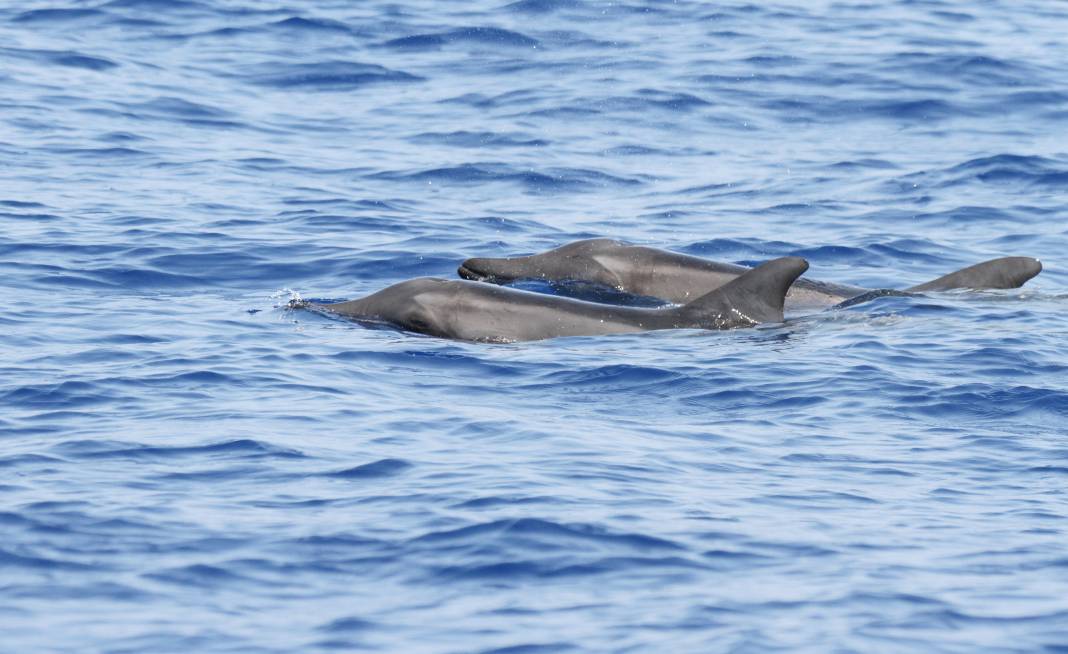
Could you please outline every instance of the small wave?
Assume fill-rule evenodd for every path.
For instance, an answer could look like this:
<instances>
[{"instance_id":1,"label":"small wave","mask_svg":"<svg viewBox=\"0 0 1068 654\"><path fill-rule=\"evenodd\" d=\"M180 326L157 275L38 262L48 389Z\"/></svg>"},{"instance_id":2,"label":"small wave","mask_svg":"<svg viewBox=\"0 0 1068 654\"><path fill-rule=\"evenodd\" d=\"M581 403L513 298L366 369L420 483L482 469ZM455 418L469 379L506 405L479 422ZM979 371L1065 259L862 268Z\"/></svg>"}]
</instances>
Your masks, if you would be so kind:
<instances>
[{"instance_id":1,"label":"small wave","mask_svg":"<svg viewBox=\"0 0 1068 654\"><path fill-rule=\"evenodd\" d=\"M543 147L549 145L550 141L539 138L531 138L519 133L507 134L488 132L474 132L463 130L452 132L427 132L415 135L410 140L415 143L433 143L456 147L475 148L522 147Z\"/></svg>"},{"instance_id":2,"label":"small wave","mask_svg":"<svg viewBox=\"0 0 1068 654\"><path fill-rule=\"evenodd\" d=\"M587 7L586 3L581 0L519 0L506 5L503 9L514 13L537 14L546 14L568 9L578 9Z\"/></svg>"},{"instance_id":3,"label":"small wave","mask_svg":"<svg viewBox=\"0 0 1068 654\"><path fill-rule=\"evenodd\" d=\"M882 67L898 78L905 74L921 79L938 78L958 83L963 82L969 85L1001 87L1018 84L1021 79L1035 79L1037 74L1035 70L1018 62L985 55L918 52L908 52L888 56Z\"/></svg>"},{"instance_id":4,"label":"small wave","mask_svg":"<svg viewBox=\"0 0 1068 654\"><path fill-rule=\"evenodd\" d=\"M81 148L53 147L48 150L55 154L61 154L102 160L135 158L153 156L149 152L133 148L121 147L91 148Z\"/></svg>"},{"instance_id":5,"label":"small wave","mask_svg":"<svg viewBox=\"0 0 1068 654\"><path fill-rule=\"evenodd\" d=\"M233 117L232 113L221 109L190 101L179 97L167 96L161 96L149 101L138 103L130 103L121 105L127 110L139 115L155 117L175 117L189 119L227 119Z\"/></svg>"},{"instance_id":6,"label":"small wave","mask_svg":"<svg viewBox=\"0 0 1068 654\"><path fill-rule=\"evenodd\" d=\"M326 473L322 476L345 479L369 479L395 476L413 467L413 463L400 459L387 458L335 472Z\"/></svg>"},{"instance_id":7,"label":"small wave","mask_svg":"<svg viewBox=\"0 0 1068 654\"><path fill-rule=\"evenodd\" d=\"M1068 94L1061 91L1021 91L1009 93L998 98L992 105L992 111L1002 110L1003 111L1023 107L1030 109L1051 107L1060 108L1068 104Z\"/></svg>"},{"instance_id":8,"label":"small wave","mask_svg":"<svg viewBox=\"0 0 1068 654\"><path fill-rule=\"evenodd\" d=\"M318 33L329 32L348 34L353 34L353 30L343 23L337 21L325 19L311 19L300 17L292 17L269 24L269 28L278 28L295 31Z\"/></svg>"},{"instance_id":9,"label":"small wave","mask_svg":"<svg viewBox=\"0 0 1068 654\"><path fill-rule=\"evenodd\" d=\"M179 585L203 588L211 588L223 585L228 586L265 583L216 565L200 564L194 564L158 572L150 573L145 576L151 579Z\"/></svg>"},{"instance_id":10,"label":"small wave","mask_svg":"<svg viewBox=\"0 0 1068 654\"><path fill-rule=\"evenodd\" d=\"M164 473L157 478L158 482L208 482L222 483L238 479L250 479L255 475L270 474L275 471L262 467L245 465L215 469L210 469Z\"/></svg>"},{"instance_id":11,"label":"small wave","mask_svg":"<svg viewBox=\"0 0 1068 654\"><path fill-rule=\"evenodd\" d=\"M481 379L489 379L515 377L516 367L510 364L487 361L484 357L429 350L428 351L408 350L393 352L385 352L362 350L345 350L331 355L331 360L339 363L354 362L377 367L398 370L440 371L452 374L463 374L477 376Z\"/></svg>"},{"instance_id":12,"label":"small wave","mask_svg":"<svg viewBox=\"0 0 1068 654\"><path fill-rule=\"evenodd\" d=\"M842 102L833 107L813 105L813 115L825 112L830 115L848 118L869 117L891 118L913 121L932 121L969 115L970 111L962 106L938 98L923 98L910 100L888 99L864 99Z\"/></svg>"},{"instance_id":13,"label":"small wave","mask_svg":"<svg viewBox=\"0 0 1068 654\"><path fill-rule=\"evenodd\" d=\"M1068 466L1048 465L1041 466L1037 466L1028 468L1028 472L1031 472L1040 474L1063 475L1068 475ZM1068 559L1066 559L1063 564L1068 567Z\"/></svg>"},{"instance_id":14,"label":"small wave","mask_svg":"<svg viewBox=\"0 0 1068 654\"><path fill-rule=\"evenodd\" d=\"M423 34L393 39L382 44L382 47L405 50L420 50L437 49L446 43L445 39L442 35L432 34Z\"/></svg>"},{"instance_id":15,"label":"small wave","mask_svg":"<svg viewBox=\"0 0 1068 654\"><path fill-rule=\"evenodd\" d=\"M1042 157L1003 154L974 159L947 170L947 176L970 177L983 182L994 183L1009 182L1007 183L1026 182L1038 185L1062 186L1068 184L1068 170L1059 162Z\"/></svg>"},{"instance_id":16,"label":"small wave","mask_svg":"<svg viewBox=\"0 0 1068 654\"><path fill-rule=\"evenodd\" d=\"M59 23L83 20L89 18L102 18L108 16L106 12L96 9L62 8L54 8L52 9L41 9L26 11L15 16L12 20L16 22L27 23Z\"/></svg>"},{"instance_id":17,"label":"small wave","mask_svg":"<svg viewBox=\"0 0 1068 654\"><path fill-rule=\"evenodd\" d=\"M710 392L692 394L682 397L678 401L684 405L695 407L705 410L732 411L740 411L757 407L768 409L778 407L791 408L791 400L795 398L781 393L770 393L747 389L740 381L733 381L729 378L719 379L723 389ZM810 401L819 398L797 398Z\"/></svg>"},{"instance_id":18,"label":"small wave","mask_svg":"<svg viewBox=\"0 0 1068 654\"><path fill-rule=\"evenodd\" d=\"M129 132L111 132L109 133L101 134L96 140L107 142L123 143L142 142L150 140L146 137Z\"/></svg>"},{"instance_id":19,"label":"small wave","mask_svg":"<svg viewBox=\"0 0 1068 654\"><path fill-rule=\"evenodd\" d=\"M58 571L80 571L103 570L107 569L100 566L84 564L76 562L41 556L26 556L0 549L0 568L21 568L40 569Z\"/></svg>"},{"instance_id":20,"label":"small wave","mask_svg":"<svg viewBox=\"0 0 1068 654\"><path fill-rule=\"evenodd\" d=\"M777 561L774 557L752 552L735 551L731 550L714 549L706 551L701 554L707 567L721 573L731 571L748 572L764 566L774 565Z\"/></svg>"},{"instance_id":21,"label":"small wave","mask_svg":"<svg viewBox=\"0 0 1068 654\"><path fill-rule=\"evenodd\" d=\"M480 93L466 93L462 95L448 98L438 101L443 104L458 104L470 106L482 109L488 109L509 106L520 106L527 105L538 98L539 93L529 88L492 95L488 95Z\"/></svg>"},{"instance_id":22,"label":"small wave","mask_svg":"<svg viewBox=\"0 0 1068 654\"><path fill-rule=\"evenodd\" d=\"M101 6L106 8L127 9L142 11L167 13L172 12L180 13L192 11L212 13L210 6L195 0L111 0Z\"/></svg>"},{"instance_id":23,"label":"small wave","mask_svg":"<svg viewBox=\"0 0 1068 654\"><path fill-rule=\"evenodd\" d=\"M999 154L972 159L946 168L912 173L890 183L905 189L923 188L928 189L932 187L942 189L978 184L1012 187L1036 187L1057 189L1068 185L1068 163L1045 157L1010 154ZM975 212L1002 212L994 207L978 207Z\"/></svg>"},{"instance_id":24,"label":"small wave","mask_svg":"<svg viewBox=\"0 0 1068 654\"><path fill-rule=\"evenodd\" d=\"M150 102L131 104L118 103L118 109L94 107L83 110L86 114L95 114L125 120L165 121L178 123L189 126L226 129L233 128L247 128L248 125L235 119L233 114L224 110L216 109L177 98L160 98ZM128 141L143 141L147 139L133 135L126 139L120 134L114 139L121 142ZM105 135L99 140L107 140ZM181 165L179 164L161 164L165 165Z\"/></svg>"},{"instance_id":25,"label":"small wave","mask_svg":"<svg viewBox=\"0 0 1068 654\"><path fill-rule=\"evenodd\" d=\"M333 633L339 633L360 632L379 627L379 625L371 621L354 616L347 616L342 618L338 618L319 626L317 630Z\"/></svg>"},{"instance_id":26,"label":"small wave","mask_svg":"<svg viewBox=\"0 0 1068 654\"><path fill-rule=\"evenodd\" d=\"M80 68L97 71L109 70L117 67L120 65L108 59L100 57L96 57L75 53L59 53L49 58L53 63L64 66Z\"/></svg>"},{"instance_id":27,"label":"small wave","mask_svg":"<svg viewBox=\"0 0 1068 654\"><path fill-rule=\"evenodd\" d=\"M258 458L267 457L290 458L301 458L305 455L297 451L278 447L251 439L233 440L194 446L155 446L130 443L102 442L83 442L76 448L61 448L60 451L73 458L96 459L106 459L115 458L141 460L163 460L188 457L233 458Z\"/></svg>"},{"instance_id":28,"label":"small wave","mask_svg":"<svg viewBox=\"0 0 1068 654\"><path fill-rule=\"evenodd\" d=\"M796 251L798 247L792 244L775 244L774 249L768 249L772 244L751 239L716 238L696 242L680 248L681 252L688 254L716 259L734 261L751 258L761 255L768 256Z\"/></svg>"},{"instance_id":29,"label":"small wave","mask_svg":"<svg viewBox=\"0 0 1068 654\"><path fill-rule=\"evenodd\" d=\"M661 155L666 154L664 150L652 146L641 144L629 144L612 147L604 152L607 154L617 156L640 156Z\"/></svg>"},{"instance_id":30,"label":"small wave","mask_svg":"<svg viewBox=\"0 0 1068 654\"><path fill-rule=\"evenodd\" d=\"M491 496L489 497L482 497L461 502L454 506L458 509L482 509L498 507L519 507L531 505L551 505L560 501L559 498L546 496L540 497L511 497Z\"/></svg>"},{"instance_id":31,"label":"small wave","mask_svg":"<svg viewBox=\"0 0 1068 654\"><path fill-rule=\"evenodd\" d=\"M466 27L438 33L419 34L393 39L382 44L382 47L401 50L422 50L437 49L450 44L473 44L516 47L535 48L539 46L539 42L518 32L492 27Z\"/></svg>"},{"instance_id":32,"label":"small wave","mask_svg":"<svg viewBox=\"0 0 1068 654\"><path fill-rule=\"evenodd\" d=\"M201 276L171 273L145 268L120 268L116 267L82 271L78 272L91 280L101 282L128 289L146 289L204 287L210 285L209 280Z\"/></svg>"},{"instance_id":33,"label":"small wave","mask_svg":"<svg viewBox=\"0 0 1068 654\"><path fill-rule=\"evenodd\" d=\"M686 112L705 107L711 106L711 103L695 95L684 93L674 93L647 88L636 91L633 95L613 97L592 101L586 106L599 112L614 111L646 112L650 110L661 110L673 112Z\"/></svg>"},{"instance_id":34,"label":"small wave","mask_svg":"<svg viewBox=\"0 0 1068 654\"><path fill-rule=\"evenodd\" d=\"M434 183L469 184L481 184L491 182L507 182L519 184L534 192L545 192L579 190L609 186L633 186L643 184L639 179L620 177L588 169L551 168L542 170L530 169L523 170L504 164L478 163L409 172L388 172L372 174L370 178Z\"/></svg>"},{"instance_id":35,"label":"small wave","mask_svg":"<svg viewBox=\"0 0 1068 654\"><path fill-rule=\"evenodd\" d=\"M19 467L27 465L50 465L62 463L63 459L37 454L23 454L4 457L0 458L0 468L15 467ZM7 520L14 520L19 518L13 514L4 513L0 513L0 522Z\"/></svg>"},{"instance_id":36,"label":"small wave","mask_svg":"<svg viewBox=\"0 0 1068 654\"><path fill-rule=\"evenodd\" d=\"M134 334L126 334L120 332L104 334L93 340L97 342L120 345L154 344L167 342L165 338L150 335Z\"/></svg>"},{"instance_id":37,"label":"small wave","mask_svg":"<svg viewBox=\"0 0 1068 654\"><path fill-rule=\"evenodd\" d=\"M933 16L949 22L956 23L968 23L973 22L976 20L975 16L967 13L956 11L950 11L937 10L929 12Z\"/></svg>"},{"instance_id":38,"label":"small wave","mask_svg":"<svg viewBox=\"0 0 1068 654\"><path fill-rule=\"evenodd\" d=\"M615 533L598 526L583 524L564 524L536 518L521 518L509 520L497 520L451 530L427 533L415 539L414 543L428 543L440 548L447 544L460 545L468 543L481 545L495 540L501 546L509 544L538 549L557 541L580 541L607 546L615 546L644 551L651 550L684 550L682 546L665 539L634 533Z\"/></svg>"},{"instance_id":39,"label":"small wave","mask_svg":"<svg viewBox=\"0 0 1068 654\"><path fill-rule=\"evenodd\" d=\"M849 505L854 504L874 505L881 504L878 500L865 496L853 493L837 492L818 492L806 494L771 494L755 499L756 502L795 507L823 507L827 510L842 509L847 509Z\"/></svg>"},{"instance_id":40,"label":"small wave","mask_svg":"<svg viewBox=\"0 0 1068 654\"><path fill-rule=\"evenodd\" d=\"M1020 386L1001 388L984 384L966 384L942 389L934 389L922 395L910 395L900 398L909 413L913 412L932 417L945 418L1002 419L1031 414L1046 415L1059 420L1068 419L1068 393L1049 389Z\"/></svg>"},{"instance_id":41,"label":"small wave","mask_svg":"<svg viewBox=\"0 0 1068 654\"><path fill-rule=\"evenodd\" d=\"M851 263L860 263L871 260L873 253L870 249L836 245L827 245L818 247L800 249L791 254L815 261Z\"/></svg>"},{"instance_id":42,"label":"small wave","mask_svg":"<svg viewBox=\"0 0 1068 654\"><path fill-rule=\"evenodd\" d=\"M317 63L299 64L280 62L262 65L257 68L258 72L254 72L244 77L252 84L286 90L343 91L351 90L374 84L412 83L422 81L422 77L377 65L345 61L326 61Z\"/></svg>"},{"instance_id":43,"label":"small wave","mask_svg":"<svg viewBox=\"0 0 1068 654\"><path fill-rule=\"evenodd\" d=\"M559 578L607 574L624 572L629 575L663 573L664 569L683 570L697 570L706 567L700 563L679 556L657 557L603 557L588 561L572 563L548 560L515 560L487 563L441 566L434 570L435 576L448 580L461 579L483 580L490 579L544 578Z\"/></svg>"},{"instance_id":44,"label":"small wave","mask_svg":"<svg viewBox=\"0 0 1068 654\"><path fill-rule=\"evenodd\" d=\"M658 392L665 392L686 378L678 373L654 367L619 364L615 364L579 371L567 371L550 373L544 377L544 383L556 388L588 391L595 390L599 392L632 392L654 385Z\"/></svg>"},{"instance_id":45,"label":"small wave","mask_svg":"<svg viewBox=\"0 0 1068 654\"><path fill-rule=\"evenodd\" d=\"M863 249L872 256L866 263L870 265L877 265L884 266L889 269L903 270L905 264L909 262L927 265L929 267L940 265L944 270L943 274L950 272L954 268L961 268L964 264L948 263L946 258L925 252L914 243L902 247L900 244L889 243L885 244L872 244ZM932 243L927 246L928 251L939 251L938 247ZM897 286L906 286L907 284L902 283Z\"/></svg>"},{"instance_id":46,"label":"small wave","mask_svg":"<svg viewBox=\"0 0 1068 654\"><path fill-rule=\"evenodd\" d=\"M841 161L828 165L828 168L841 170L854 171L870 169L879 170L889 170L898 168L898 166L888 161L880 159L860 159L851 161Z\"/></svg>"},{"instance_id":47,"label":"small wave","mask_svg":"<svg viewBox=\"0 0 1068 654\"><path fill-rule=\"evenodd\" d=\"M41 209L46 208L46 205L35 202L29 202L14 200L0 200L0 206L21 209ZM5 216L13 216L16 214L2 214Z\"/></svg>"},{"instance_id":48,"label":"small wave","mask_svg":"<svg viewBox=\"0 0 1068 654\"><path fill-rule=\"evenodd\" d=\"M102 404L115 400L114 394L105 391L93 383L81 381L68 381L57 384L49 384L24 386L8 391L0 396L0 400L25 407L42 408L62 408L71 409Z\"/></svg>"},{"instance_id":49,"label":"small wave","mask_svg":"<svg viewBox=\"0 0 1068 654\"><path fill-rule=\"evenodd\" d=\"M46 50L24 49L6 47L0 49L0 54L21 59L34 61L38 63L89 70L100 72L117 68L119 64L103 57L89 55L75 51L57 50Z\"/></svg>"},{"instance_id":50,"label":"small wave","mask_svg":"<svg viewBox=\"0 0 1068 654\"><path fill-rule=\"evenodd\" d=\"M212 280L217 283L235 279L235 270L240 269L240 278L247 280L257 279L270 280L295 275L291 266L278 266L272 260L257 253L222 250L213 252L174 254L169 253L144 259L141 263L150 269L159 271L164 274L182 278Z\"/></svg>"}]
</instances>

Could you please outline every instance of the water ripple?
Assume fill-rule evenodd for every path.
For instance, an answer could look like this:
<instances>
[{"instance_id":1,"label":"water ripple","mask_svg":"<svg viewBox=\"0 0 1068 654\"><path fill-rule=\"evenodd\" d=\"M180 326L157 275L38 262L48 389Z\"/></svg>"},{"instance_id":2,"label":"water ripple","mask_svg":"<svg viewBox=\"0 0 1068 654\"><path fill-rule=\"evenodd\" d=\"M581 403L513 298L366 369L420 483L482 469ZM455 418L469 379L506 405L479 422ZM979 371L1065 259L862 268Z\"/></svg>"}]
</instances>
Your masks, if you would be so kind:
<instances>
[{"instance_id":1,"label":"water ripple","mask_svg":"<svg viewBox=\"0 0 1068 654\"><path fill-rule=\"evenodd\" d=\"M341 92L350 91L374 84L409 83L423 81L421 77L402 71L390 69L380 65L338 60L303 64L279 62L261 65L251 69L243 75L244 79L256 85L285 90L293 89L300 90Z\"/></svg>"},{"instance_id":2,"label":"water ripple","mask_svg":"<svg viewBox=\"0 0 1068 654\"><path fill-rule=\"evenodd\" d=\"M834 651L1054 652L1068 642L1064 486L1068 469L1065 229L1068 13L1058 2L999 3L801 3L504 0L492 3L265 3L248 0L104 0L0 6L0 281L7 299L0 320L1 615L5 651L262 651L365 650L409 652ZM529 255L579 239L605 236L747 266L790 254L809 259L808 278L875 289L907 288L983 260L1012 255L1040 257L1045 270L1021 289L868 296L848 307L791 313L784 324L724 332L684 330L486 346L363 327L288 307L291 299L352 299L415 276L453 277L464 257ZM587 283L523 281L525 290L638 306L661 304Z\"/></svg>"},{"instance_id":3,"label":"water ripple","mask_svg":"<svg viewBox=\"0 0 1068 654\"><path fill-rule=\"evenodd\" d=\"M513 31L491 27L463 27L446 32L411 35L390 40L382 44L382 47L405 50L425 50L436 49L453 44L473 44L514 47L535 48L539 45L537 40Z\"/></svg>"}]
</instances>

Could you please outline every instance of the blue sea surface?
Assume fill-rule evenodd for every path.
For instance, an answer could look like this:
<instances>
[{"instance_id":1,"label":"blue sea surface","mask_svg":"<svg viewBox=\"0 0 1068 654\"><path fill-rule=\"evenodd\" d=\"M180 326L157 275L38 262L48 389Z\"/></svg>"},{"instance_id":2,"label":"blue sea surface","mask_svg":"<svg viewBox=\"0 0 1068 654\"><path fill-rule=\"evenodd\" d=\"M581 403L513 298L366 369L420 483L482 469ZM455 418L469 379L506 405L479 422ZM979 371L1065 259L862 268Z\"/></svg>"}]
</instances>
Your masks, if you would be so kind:
<instances>
[{"instance_id":1,"label":"blue sea surface","mask_svg":"<svg viewBox=\"0 0 1068 654\"><path fill-rule=\"evenodd\" d=\"M282 0L33 0L0 6L0 428L0 650L7 652L813 652L1068 652L1068 4L1051 0L711 3L683 0L286 1ZM903 288L997 255L1038 256L1046 271L1019 290L885 297L847 308L792 316L785 324L724 332L683 330L498 345L462 343L354 324L287 307L291 298L352 299L417 275L452 277L465 256L517 256L600 235L750 266L782 254L807 257L812 278L877 288Z\"/></svg>"}]
</instances>

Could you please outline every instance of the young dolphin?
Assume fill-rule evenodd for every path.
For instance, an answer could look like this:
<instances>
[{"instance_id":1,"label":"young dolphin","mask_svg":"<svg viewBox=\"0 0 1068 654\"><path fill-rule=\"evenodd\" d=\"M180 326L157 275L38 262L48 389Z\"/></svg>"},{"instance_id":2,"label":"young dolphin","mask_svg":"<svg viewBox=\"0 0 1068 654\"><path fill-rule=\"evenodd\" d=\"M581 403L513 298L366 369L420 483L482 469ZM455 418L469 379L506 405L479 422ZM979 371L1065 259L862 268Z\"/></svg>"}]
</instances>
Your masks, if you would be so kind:
<instances>
[{"instance_id":1,"label":"young dolphin","mask_svg":"<svg viewBox=\"0 0 1068 654\"><path fill-rule=\"evenodd\" d=\"M595 335L681 328L726 329L748 327L767 322L782 322L784 298L789 287L808 267L808 263L800 257L783 257L749 270L722 286L681 306L655 309L607 305L485 284L430 278L420 278L398 283L362 299L332 304L303 304L309 308L325 311L359 321L387 323L408 330L434 336L468 341L505 342L537 340L563 336Z\"/></svg>"},{"instance_id":2,"label":"young dolphin","mask_svg":"<svg viewBox=\"0 0 1068 654\"><path fill-rule=\"evenodd\" d=\"M684 303L722 286L749 270L745 267L603 238L577 241L536 255L511 258L469 258L458 268L458 274L465 279L502 284L521 279L540 279L552 282L576 281L600 284L634 295L649 296L675 303ZM1001 289L1018 287L1039 273L1043 267L1038 260L1025 257L1005 257L981 263L904 290L908 292L938 291L961 288L980 289ZM790 288L786 300L788 309L828 307L870 292L868 289L801 278Z\"/></svg>"}]
</instances>

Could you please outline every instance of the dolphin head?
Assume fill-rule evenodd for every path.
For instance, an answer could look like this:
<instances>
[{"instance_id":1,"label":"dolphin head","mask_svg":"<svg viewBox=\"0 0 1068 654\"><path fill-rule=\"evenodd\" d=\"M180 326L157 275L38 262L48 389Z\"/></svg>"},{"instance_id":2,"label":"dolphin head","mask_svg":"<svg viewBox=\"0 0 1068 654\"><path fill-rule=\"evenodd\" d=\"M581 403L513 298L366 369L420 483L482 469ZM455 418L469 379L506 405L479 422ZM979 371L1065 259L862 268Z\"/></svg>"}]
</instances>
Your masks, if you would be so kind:
<instances>
[{"instance_id":1,"label":"dolphin head","mask_svg":"<svg viewBox=\"0 0 1068 654\"><path fill-rule=\"evenodd\" d=\"M907 289L912 292L941 291L961 288L978 289L1005 289L1018 288L1042 271L1042 265L1040 261L1031 257L1013 256L989 260L957 271L923 284Z\"/></svg>"},{"instance_id":2,"label":"dolphin head","mask_svg":"<svg viewBox=\"0 0 1068 654\"><path fill-rule=\"evenodd\" d=\"M459 267L457 271L461 278L474 281L483 281L495 283L507 283L519 279L538 277L536 264L530 260L536 259L537 255L527 257L505 258L489 258L479 257L466 259Z\"/></svg>"},{"instance_id":3,"label":"dolphin head","mask_svg":"<svg viewBox=\"0 0 1068 654\"><path fill-rule=\"evenodd\" d=\"M603 267L596 257L623 247L624 243L611 239L598 238L578 241L538 254L509 258L469 258L458 269L458 275L464 279L502 284L522 279L550 279L554 280L575 279L594 281L614 282L610 275L606 280Z\"/></svg>"},{"instance_id":4,"label":"dolphin head","mask_svg":"<svg viewBox=\"0 0 1068 654\"><path fill-rule=\"evenodd\" d=\"M1043 268L1040 260L1029 257L1008 257L1006 260L1006 266L1010 270L1005 274L1008 278L1006 282L1009 288L1014 288L1019 287L1040 273Z\"/></svg>"},{"instance_id":5,"label":"dolphin head","mask_svg":"<svg viewBox=\"0 0 1068 654\"><path fill-rule=\"evenodd\" d=\"M363 319L372 322L385 321L410 331L447 337L450 329L448 322L452 313L453 297L455 293L454 282L436 278L417 278L396 284L362 299L333 305L326 305L325 309L359 320Z\"/></svg>"}]
</instances>

